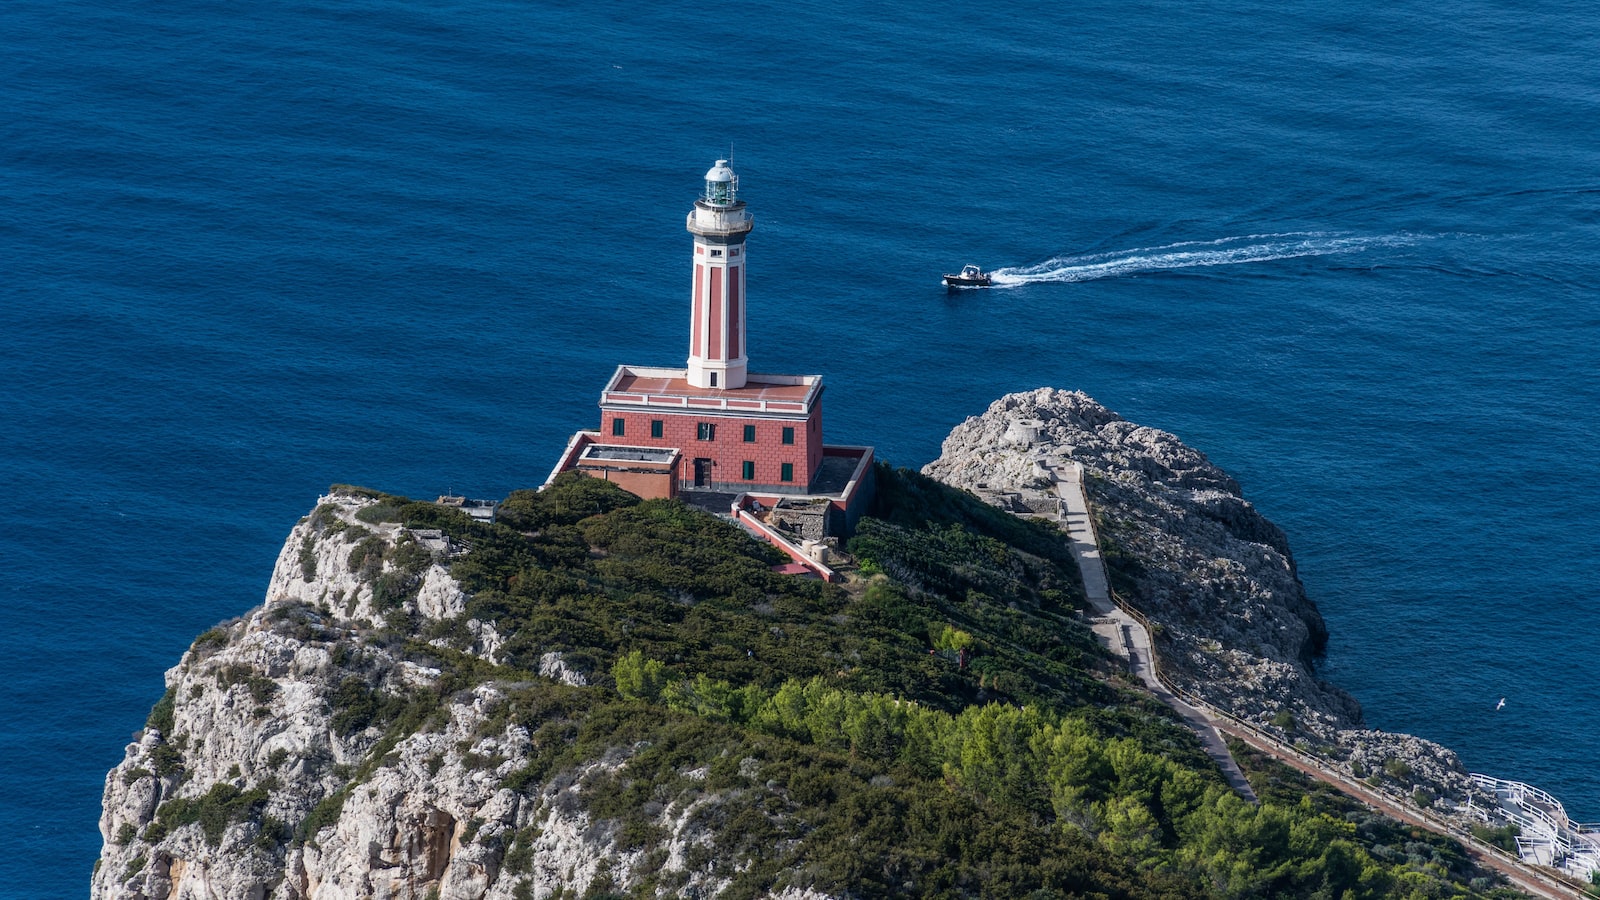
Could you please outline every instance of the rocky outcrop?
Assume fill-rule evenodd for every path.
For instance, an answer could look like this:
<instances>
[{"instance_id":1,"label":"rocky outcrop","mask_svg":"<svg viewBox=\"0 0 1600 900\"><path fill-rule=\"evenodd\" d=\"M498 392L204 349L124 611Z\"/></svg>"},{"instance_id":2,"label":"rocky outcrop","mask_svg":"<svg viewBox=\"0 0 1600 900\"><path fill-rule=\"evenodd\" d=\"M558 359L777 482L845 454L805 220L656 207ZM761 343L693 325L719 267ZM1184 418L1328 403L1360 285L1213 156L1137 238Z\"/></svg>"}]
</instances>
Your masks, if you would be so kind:
<instances>
[{"instance_id":1,"label":"rocky outcrop","mask_svg":"<svg viewBox=\"0 0 1600 900\"><path fill-rule=\"evenodd\" d=\"M492 660L501 640L491 623L463 619L467 597L448 571L456 548L438 532L412 531L368 513L379 501L356 494L334 494L294 528L276 564L264 606L202 635L166 677L167 693L146 729L107 777L100 826L104 843L90 896L107 900L438 898L444 900L502 900L581 894L603 882L622 892L649 879L661 896L717 895L740 865L735 858L713 866L691 849L711 842L707 812L720 798L693 793L659 798L650 821L667 837L660 847L621 846L619 837L587 812L586 785L625 764L637 747L610 747L601 757L530 780L525 776L539 741L527 722L505 714L528 685L488 681L453 692L440 690L440 669L428 665L420 635L450 632L433 643ZM554 652L540 657L539 674L553 684L584 685L588 677ZM822 900L806 890L776 893L792 900Z\"/></svg>"},{"instance_id":2,"label":"rocky outcrop","mask_svg":"<svg viewBox=\"0 0 1600 900\"><path fill-rule=\"evenodd\" d=\"M1048 472L1081 463L1101 542L1116 588L1157 626L1155 638L1165 672L1187 690L1283 739L1331 760L1358 776L1446 804L1466 797L1471 786L1454 753L1429 741L1363 729L1360 706L1350 695L1316 676L1314 665L1328 638L1324 622L1299 581L1285 534L1242 497L1239 485L1200 453L1167 432L1129 422L1082 393L1046 388L1006 396L954 428L924 474L983 495L1039 496L1048 485Z\"/></svg>"}]
</instances>

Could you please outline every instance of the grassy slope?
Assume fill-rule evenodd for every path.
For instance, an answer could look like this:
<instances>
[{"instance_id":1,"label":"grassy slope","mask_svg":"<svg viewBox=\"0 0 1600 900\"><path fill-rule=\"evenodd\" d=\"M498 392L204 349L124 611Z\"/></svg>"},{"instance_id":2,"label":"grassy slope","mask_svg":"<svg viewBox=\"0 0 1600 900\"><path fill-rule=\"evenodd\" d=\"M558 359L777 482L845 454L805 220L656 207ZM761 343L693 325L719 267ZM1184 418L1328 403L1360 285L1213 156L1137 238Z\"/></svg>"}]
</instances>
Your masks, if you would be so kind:
<instances>
[{"instance_id":1,"label":"grassy slope","mask_svg":"<svg viewBox=\"0 0 1600 900\"><path fill-rule=\"evenodd\" d=\"M1456 846L1417 843L1339 798L1299 785L1264 760L1252 764L1274 786L1259 809L1234 798L1189 735L1162 707L1124 685L1076 615L1083 597L1073 563L1050 526L1020 520L913 473L880 468L878 505L850 546L874 577L849 589L773 574L778 555L725 522L670 501L640 501L604 482L579 478L508 497L499 526L482 526L435 506L388 498L385 515L419 526L443 527L474 546L452 569L473 596L466 617L494 622L507 639L500 667L410 641L416 659L447 670L441 692L486 678L520 682L490 728L514 718L534 731L541 753L512 783L530 790L618 747L641 747L624 767L586 786L590 814L626 847L657 848L662 804L713 795L702 823L719 836L699 861L734 878L733 896L752 896L788 883L859 896L1456 896L1490 889ZM593 687L573 688L525 678L551 650L589 673ZM422 636L466 639L461 626L446 624ZM417 624L390 621L397 642ZM620 694L611 673L630 673ZM644 888L675 888L651 877ZM505 866L517 870L515 845Z\"/></svg>"}]
</instances>

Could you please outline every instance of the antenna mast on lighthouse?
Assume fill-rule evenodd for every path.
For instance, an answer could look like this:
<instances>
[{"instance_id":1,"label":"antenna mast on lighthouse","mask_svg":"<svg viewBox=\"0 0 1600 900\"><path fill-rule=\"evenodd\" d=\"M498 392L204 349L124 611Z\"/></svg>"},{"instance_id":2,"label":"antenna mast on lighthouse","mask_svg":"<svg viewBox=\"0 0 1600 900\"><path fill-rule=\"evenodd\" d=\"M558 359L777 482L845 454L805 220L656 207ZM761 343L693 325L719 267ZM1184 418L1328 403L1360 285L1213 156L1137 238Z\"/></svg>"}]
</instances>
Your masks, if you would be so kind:
<instances>
[{"instance_id":1,"label":"antenna mast on lighthouse","mask_svg":"<svg viewBox=\"0 0 1600 900\"><path fill-rule=\"evenodd\" d=\"M719 159L706 174L704 191L687 218L687 229L694 237L694 274L690 333L691 341L686 377L690 385L702 388L731 389L743 387L748 379L745 334L745 243L754 221L738 197L738 178L725 159Z\"/></svg>"}]
</instances>

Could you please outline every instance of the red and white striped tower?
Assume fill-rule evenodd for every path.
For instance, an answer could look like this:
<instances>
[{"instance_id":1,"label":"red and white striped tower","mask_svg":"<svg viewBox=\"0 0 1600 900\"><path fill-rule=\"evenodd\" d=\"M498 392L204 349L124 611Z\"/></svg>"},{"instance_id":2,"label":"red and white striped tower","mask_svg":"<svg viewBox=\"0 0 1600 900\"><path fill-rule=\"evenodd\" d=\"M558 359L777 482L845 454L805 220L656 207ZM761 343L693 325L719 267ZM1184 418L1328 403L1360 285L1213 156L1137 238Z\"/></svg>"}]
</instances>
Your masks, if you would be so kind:
<instances>
[{"instance_id":1,"label":"red and white striped tower","mask_svg":"<svg viewBox=\"0 0 1600 900\"><path fill-rule=\"evenodd\" d=\"M690 332L691 339L686 378L690 385L702 388L731 389L744 387L747 377L745 330L745 241L754 224L744 202L737 199L738 179L726 160L719 160L705 176L705 189L687 218L687 230L694 235L694 275Z\"/></svg>"}]
</instances>

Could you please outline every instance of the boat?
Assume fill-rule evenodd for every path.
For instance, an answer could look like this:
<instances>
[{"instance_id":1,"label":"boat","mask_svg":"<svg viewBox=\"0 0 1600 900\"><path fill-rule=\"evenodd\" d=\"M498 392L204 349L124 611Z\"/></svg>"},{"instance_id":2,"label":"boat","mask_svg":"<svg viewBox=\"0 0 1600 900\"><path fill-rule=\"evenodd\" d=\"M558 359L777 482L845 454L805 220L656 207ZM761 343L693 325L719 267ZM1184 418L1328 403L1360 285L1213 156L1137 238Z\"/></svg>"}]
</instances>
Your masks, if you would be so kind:
<instances>
[{"instance_id":1,"label":"boat","mask_svg":"<svg viewBox=\"0 0 1600 900\"><path fill-rule=\"evenodd\" d=\"M966 287L987 287L992 285L991 274L981 271L977 265L965 265L959 274L944 274L943 278L946 285L951 288Z\"/></svg>"}]
</instances>

